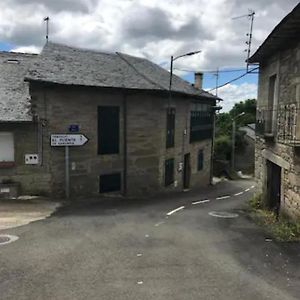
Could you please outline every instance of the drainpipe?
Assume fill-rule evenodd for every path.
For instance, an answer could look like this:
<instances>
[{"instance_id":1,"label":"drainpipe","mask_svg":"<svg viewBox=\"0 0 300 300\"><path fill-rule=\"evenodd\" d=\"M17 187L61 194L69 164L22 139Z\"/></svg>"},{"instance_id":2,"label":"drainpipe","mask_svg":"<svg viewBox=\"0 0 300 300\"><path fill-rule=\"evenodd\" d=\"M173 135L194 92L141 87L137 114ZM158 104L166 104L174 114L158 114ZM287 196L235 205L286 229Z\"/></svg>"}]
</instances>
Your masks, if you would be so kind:
<instances>
[{"instance_id":1,"label":"drainpipe","mask_svg":"<svg viewBox=\"0 0 300 300\"><path fill-rule=\"evenodd\" d=\"M211 144L211 154L210 171L210 185L213 185L213 175L214 157L214 153L215 135L216 117L216 111L218 111L222 109L222 107L217 105L215 105L210 108L212 108L213 118L213 128Z\"/></svg>"},{"instance_id":2,"label":"drainpipe","mask_svg":"<svg viewBox=\"0 0 300 300\"><path fill-rule=\"evenodd\" d=\"M123 166L124 164L123 169L123 195L126 196L127 196L127 97L126 93L124 93L123 100Z\"/></svg>"},{"instance_id":3,"label":"drainpipe","mask_svg":"<svg viewBox=\"0 0 300 300\"><path fill-rule=\"evenodd\" d=\"M216 114L214 109L213 111L213 128L211 143L211 153L210 170L210 185L213 185L213 173L214 157L214 150L215 134L215 116Z\"/></svg>"}]
</instances>

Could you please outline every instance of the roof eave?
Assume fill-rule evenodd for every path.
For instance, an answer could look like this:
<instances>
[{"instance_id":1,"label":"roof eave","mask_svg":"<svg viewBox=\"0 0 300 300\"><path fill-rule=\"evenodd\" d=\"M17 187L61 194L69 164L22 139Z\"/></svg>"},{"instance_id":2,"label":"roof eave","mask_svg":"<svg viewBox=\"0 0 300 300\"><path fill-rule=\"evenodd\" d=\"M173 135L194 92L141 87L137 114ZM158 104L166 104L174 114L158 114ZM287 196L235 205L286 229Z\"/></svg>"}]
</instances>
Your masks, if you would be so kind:
<instances>
[{"instance_id":1,"label":"roof eave","mask_svg":"<svg viewBox=\"0 0 300 300\"><path fill-rule=\"evenodd\" d=\"M25 76L24 81L29 82L34 82L47 85L54 85L80 87L100 88L105 89L116 89L120 90L137 91L154 92L158 93L167 94L169 93L169 91L164 89L150 89L128 88L123 87L105 86L85 85L75 84L61 83L50 81L26 77ZM223 101L223 99L213 95L209 96L205 95L195 94L186 93L174 90L172 94L176 95L180 95L188 97L196 98L200 100L206 99L204 100L219 101Z\"/></svg>"}]
</instances>

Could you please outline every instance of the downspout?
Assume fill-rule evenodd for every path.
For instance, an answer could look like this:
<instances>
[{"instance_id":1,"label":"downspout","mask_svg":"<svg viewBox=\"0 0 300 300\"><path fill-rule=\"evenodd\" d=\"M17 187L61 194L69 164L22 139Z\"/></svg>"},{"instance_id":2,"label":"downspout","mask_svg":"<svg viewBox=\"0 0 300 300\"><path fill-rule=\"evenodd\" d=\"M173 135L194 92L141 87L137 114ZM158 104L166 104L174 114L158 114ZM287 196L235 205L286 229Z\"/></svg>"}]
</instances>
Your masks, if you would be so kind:
<instances>
[{"instance_id":1,"label":"downspout","mask_svg":"<svg viewBox=\"0 0 300 300\"><path fill-rule=\"evenodd\" d=\"M213 108L212 112L213 114L213 129L211 143L211 153L210 170L210 185L213 185L213 173L214 157L214 151L215 135L215 120L216 112Z\"/></svg>"},{"instance_id":2,"label":"downspout","mask_svg":"<svg viewBox=\"0 0 300 300\"><path fill-rule=\"evenodd\" d=\"M124 93L123 102L123 165L124 163L123 170L123 194L126 198L127 194L127 97L126 93Z\"/></svg>"}]
</instances>

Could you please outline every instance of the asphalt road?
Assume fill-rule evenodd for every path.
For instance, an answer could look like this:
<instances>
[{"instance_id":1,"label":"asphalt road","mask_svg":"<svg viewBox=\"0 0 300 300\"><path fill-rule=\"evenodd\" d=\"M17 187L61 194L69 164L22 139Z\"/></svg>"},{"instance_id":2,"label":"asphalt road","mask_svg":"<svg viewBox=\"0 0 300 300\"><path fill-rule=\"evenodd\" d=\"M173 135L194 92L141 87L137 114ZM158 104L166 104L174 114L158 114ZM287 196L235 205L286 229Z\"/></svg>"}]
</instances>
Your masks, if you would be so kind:
<instances>
[{"instance_id":1,"label":"asphalt road","mask_svg":"<svg viewBox=\"0 0 300 300\"><path fill-rule=\"evenodd\" d=\"M171 299L185 300L192 299L270 299L275 300L300 299L300 244L284 244L265 240L266 234L249 220L242 209L254 190L252 181L239 181L222 183L215 187L198 192L183 193L158 199L138 200L109 199L88 204L74 204L60 210L48 219L32 223L26 226L0 232L20 236L18 241L0 247L0 299L120 299L124 300ZM239 215L234 218L220 218L209 215L213 212L229 212Z\"/></svg>"}]
</instances>

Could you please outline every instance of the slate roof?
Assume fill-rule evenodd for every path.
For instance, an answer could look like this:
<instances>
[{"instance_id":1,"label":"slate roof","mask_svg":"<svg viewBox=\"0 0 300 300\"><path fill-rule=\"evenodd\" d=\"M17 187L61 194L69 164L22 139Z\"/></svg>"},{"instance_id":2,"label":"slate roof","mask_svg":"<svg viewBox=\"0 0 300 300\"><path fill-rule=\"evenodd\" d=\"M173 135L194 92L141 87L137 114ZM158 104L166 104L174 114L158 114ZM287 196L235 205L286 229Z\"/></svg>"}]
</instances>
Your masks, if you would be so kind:
<instances>
[{"instance_id":1,"label":"slate roof","mask_svg":"<svg viewBox=\"0 0 300 300\"><path fill-rule=\"evenodd\" d=\"M26 76L26 80L33 81L37 81L68 85L73 85L120 88L131 89L146 90L167 91L169 87L169 72L148 60L120 53L106 53L83 49L75 48L60 44L49 42L44 48L42 52L37 59L32 65ZM216 99L216 97L202 90L198 90L182 79L174 75L172 87L171 91L208 99Z\"/></svg>"},{"instance_id":2,"label":"slate roof","mask_svg":"<svg viewBox=\"0 0 300 300\"><path fill-rule=\"evenodd\" d=\"M281 50L286 49L292 46L296 43L299 43L300 31L300 2L288 15L284 17L280 23L276 26L263 43L258 49L249 59L249 63L255 63L264 61L267 58L274 53Z\"/></svg>"},{"instance_id":3,"label":"slate roof","mask_svg":"<svg viewBox=\"0 0 300 300\"><path fill-rule=\"evenodd\" d=\"M10 52L0 52L0 121L6 122L13 121L31 121L32 119L30 112L30 100L28 83L24 82L24 77L28 69L30 64L36 57L36 55Z\"/></svg>"}]
</instances>

